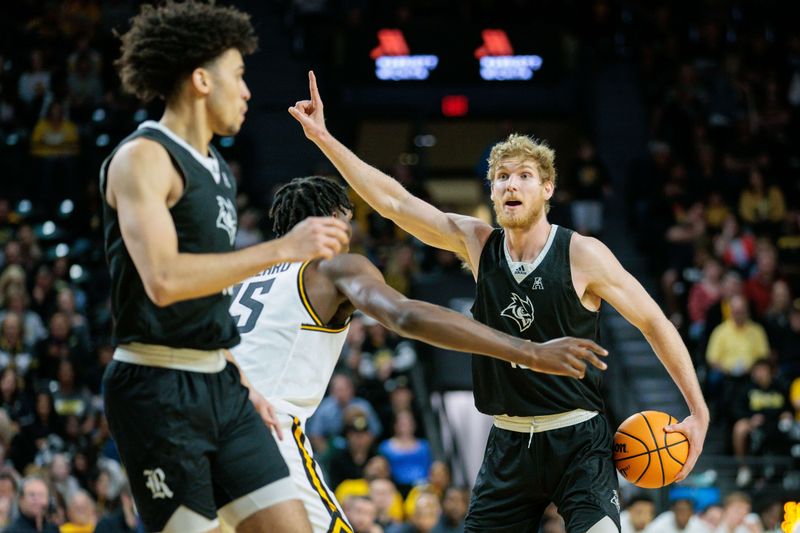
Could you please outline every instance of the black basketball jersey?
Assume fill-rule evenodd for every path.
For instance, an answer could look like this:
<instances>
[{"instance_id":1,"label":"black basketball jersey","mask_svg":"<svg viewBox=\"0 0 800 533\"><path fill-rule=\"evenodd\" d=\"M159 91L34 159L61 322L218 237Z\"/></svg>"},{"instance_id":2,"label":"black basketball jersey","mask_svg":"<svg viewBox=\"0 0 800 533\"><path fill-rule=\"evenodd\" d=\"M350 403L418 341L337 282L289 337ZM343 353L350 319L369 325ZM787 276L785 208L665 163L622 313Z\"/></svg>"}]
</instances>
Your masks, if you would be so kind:
<instances>
[{"instance_id":1,"label":"black basketball jersey","mask_svg":"<svg viewBox=\"0 0 800 533\"><path fill-rule=\"evenodd\" d=\"M480 257L475 300L472 310L475 319L489 326L514 336L537 342L542 342L565 336L581 337L599 341L599 312L590 311L583 306L574 288L571 276L569 248L572 231L553 225L550 238L537 259L538 265L519 283L512 274L505 256L505 231L496 228L486 242ZM600 389L602 371L588 364L585 377L581 380L537 372L492 358L476 356L472 358L473 380L476 406L481 412L492 415L531 416L560 413L580 408L592 411L603 411L603 404Z\"/></svg>"},{"instance_id":2,"label":"black basketball jersey","mask_svg":"<svg viewBox=\"0 0 800 533\"><path fill-rule=\"evenodd\" d=\"M196 254L228 252L232 250L237 229L236 185L230 169L212 145L208 147L219 165L219 173L216 177L198 158L203 156L193 154L185 143L161 130L157 123L148 123L122 141L104 162L100 172L100 187L103 204L105 250L111 278L111 298L113 321L113 345L137 342L175 347L208 350L232 347L239 343L239 333L229 313L230 296L224 293L178 302L162 308L155 305L147 295L142 281L122 238L116 210L110 207L105 199L106 171L111 160L122 145L134 139L142 137L158 142L168 151L174 165L184 180L184 192L178 202L169 210L177 232L179 252Z\"/></svg>"}]
</instances>

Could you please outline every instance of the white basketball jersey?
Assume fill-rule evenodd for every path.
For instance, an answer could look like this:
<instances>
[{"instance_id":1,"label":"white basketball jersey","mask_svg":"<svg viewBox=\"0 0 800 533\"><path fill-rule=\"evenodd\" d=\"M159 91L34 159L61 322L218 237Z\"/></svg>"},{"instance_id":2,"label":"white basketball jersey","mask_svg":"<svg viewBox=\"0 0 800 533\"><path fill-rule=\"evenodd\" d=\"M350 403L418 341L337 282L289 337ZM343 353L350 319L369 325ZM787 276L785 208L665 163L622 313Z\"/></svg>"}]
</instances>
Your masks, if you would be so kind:
<instances>
[{"instance_id":1,"label":"white basketball jersey","mask_svg":"<svg viewBox=\"0 0 800 533\"><path fill-rule=\"evenodd\" d=\"M255 389L271 402L277 411L292 415L304 420L316 410L324 395L346 338L349 322L342 327L331 328L321 322L306 296L303 280L303 273L308 265L307 263L286 263L273 266L234 287L230 312L237 324L241 337L241 343L230 350L237 363Z\"/></svg>"}]
</instances>

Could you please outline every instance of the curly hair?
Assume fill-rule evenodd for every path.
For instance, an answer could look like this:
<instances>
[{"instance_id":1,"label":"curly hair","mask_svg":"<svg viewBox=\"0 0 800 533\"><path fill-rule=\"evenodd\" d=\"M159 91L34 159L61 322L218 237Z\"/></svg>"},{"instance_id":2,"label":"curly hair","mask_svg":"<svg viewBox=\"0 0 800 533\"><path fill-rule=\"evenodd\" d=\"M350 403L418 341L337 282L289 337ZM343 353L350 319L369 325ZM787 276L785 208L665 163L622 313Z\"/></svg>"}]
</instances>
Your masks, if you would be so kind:
<instances>
[{"instance_id":1,"label":"curly hair","mask_svg":"<svg viewBox=\"0 0 800 533\"><path fill-rule=\"evenodd\" d=\"M166 100L173 96L181 81L195 69L207 63L230 49L238 49L243 55L252 53L257 48L257 39L249 15L232 7L223 7L191 0L180 2L169 0L161 6L143 5L138 15L133 18L131 27L121 38L121 57L115 61L124 89L145 101L149 101L157 97Z\"/></svg>"},{"instance_id":2,"label":"curly hair","mask_svg":"<svg viewBox=\"0 0 800 533\"><path fill-rule=\"evenodd\" d=\"M345 188L332 179L320 176L312 176L295 178L277 190L269 214L273 219L273 230L278 237L287 233L297 224L309 216L330 216L337 210L352 210L353 206L347 195Z\"/></svg>"}]
</instances>

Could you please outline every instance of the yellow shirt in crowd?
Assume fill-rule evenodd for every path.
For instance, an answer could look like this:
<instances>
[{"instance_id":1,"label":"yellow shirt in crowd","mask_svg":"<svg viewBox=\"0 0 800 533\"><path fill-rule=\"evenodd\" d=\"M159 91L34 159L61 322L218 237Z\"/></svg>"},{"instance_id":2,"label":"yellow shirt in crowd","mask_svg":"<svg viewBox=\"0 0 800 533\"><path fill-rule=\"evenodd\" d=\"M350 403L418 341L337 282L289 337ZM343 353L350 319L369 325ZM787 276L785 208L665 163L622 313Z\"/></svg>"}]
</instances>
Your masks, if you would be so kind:
<instances>
[{"instance_id":1,"label":"yellow shirt in crowd","mask_svg":"<svg viewBox=\"0 0 800 533\"><path fill-rule=\"evenodd\" d=\"M737 376L743 375L749 371L755 361L767 357L769 353L769 347L767 337L764 328L755 322L749 321L739 328L733 320L726 320L714 329L711 335L706 354L707 362L712 366L720 368L724 373Z\"/></svg>"}]
</instances>

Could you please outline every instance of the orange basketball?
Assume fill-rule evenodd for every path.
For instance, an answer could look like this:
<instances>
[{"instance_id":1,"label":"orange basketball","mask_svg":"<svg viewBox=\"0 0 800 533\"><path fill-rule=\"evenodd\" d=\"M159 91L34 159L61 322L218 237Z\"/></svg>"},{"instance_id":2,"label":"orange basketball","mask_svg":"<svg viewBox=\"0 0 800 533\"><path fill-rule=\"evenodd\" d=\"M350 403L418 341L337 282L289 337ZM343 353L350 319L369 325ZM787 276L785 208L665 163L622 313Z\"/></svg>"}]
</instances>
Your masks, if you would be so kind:
<instances>
[{"instance_id":1,"label":"orange basketball","mask_svg":"<svg viewBox=\"0 0 800 533\"><path fill-rule=\"evenodd\" d=\"M632 415L621 424L614 437L613 458L616 467L626 480L641 488L660 488L672 483L685 462L689 451L689 444L686 436L679 432L669 433L664 431L663 427L678 422L675 418L666 413L658 411L644 411Z\"/></svg>"}]
</instances>

